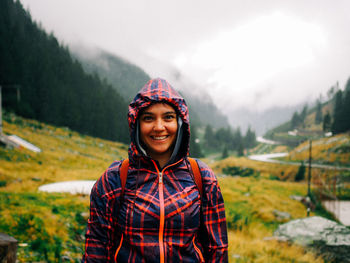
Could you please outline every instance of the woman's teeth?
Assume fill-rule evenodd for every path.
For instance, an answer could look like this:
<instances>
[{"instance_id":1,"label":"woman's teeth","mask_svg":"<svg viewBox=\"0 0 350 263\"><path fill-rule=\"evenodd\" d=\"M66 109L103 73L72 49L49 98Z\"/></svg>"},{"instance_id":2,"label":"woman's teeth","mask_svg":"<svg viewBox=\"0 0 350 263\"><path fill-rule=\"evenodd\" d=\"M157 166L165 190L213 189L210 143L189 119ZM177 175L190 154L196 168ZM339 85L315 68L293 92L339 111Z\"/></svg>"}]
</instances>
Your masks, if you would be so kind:
<instances>
[{"instance_id":1,"label":"woman's teeth","mask_svg":"<svg viewBox=\"0 0 350 263\"><path fill-rule=\"evenodd\" d=\"M166 136L152 136L152 139L158 140L162 140L168 137Z\"/></svg>"}]
</instances>

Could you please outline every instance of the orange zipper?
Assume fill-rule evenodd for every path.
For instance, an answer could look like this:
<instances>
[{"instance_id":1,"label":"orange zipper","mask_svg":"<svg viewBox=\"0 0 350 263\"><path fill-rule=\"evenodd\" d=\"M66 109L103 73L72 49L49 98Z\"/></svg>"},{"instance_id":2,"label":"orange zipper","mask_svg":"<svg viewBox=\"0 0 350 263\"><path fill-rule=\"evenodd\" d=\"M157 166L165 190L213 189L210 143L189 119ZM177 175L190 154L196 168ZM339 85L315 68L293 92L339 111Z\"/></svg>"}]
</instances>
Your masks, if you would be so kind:
<instances>
[{"instance_id":1,"label":"orange zipper","mask_svg":"<svg viewBox=\"0 0 350 263\"><path fill-rule=\"evenodd\" d=\"M160 263L164 263L164 257L165 259L164 250L164 244L163 240L164 236L164 201L163 182L163 174L159 170L156 163L152 160L154 164L156 169L159 176L159 191L160 211L160 221L159 234L159 238L160 258Z\"/></svg>"},{"instance_id":2,"label":"orange zipper","mask_svg":"<svg viewBox=\"0 0 350 263\"><path fill-rule=\"evenodd\" d=\"M115 254L114 258L116 263L117 263L117 256L122 245L123 241L123 233L121 237L120 243L115 253Z\"/></svg>"},{"instance_id":3,"label":"orange zipper","mask_svg":"<svg viewBox=\"0 0 350 263\"><path fill-rule=\"evenodd\" d=\"M160 263L164 263L165 261L164 241L164 233L165 215L164 198L163 179L163 173L165 169L174 165L175 165L183 160L179 160L179 161L168 166L163 168L162 172L160 172L157 165L153 159L152 161L154 164L159 177L159 188L158 186L159 191L160 211L160 218L159 237L160 259Z\"/></svg>"}]
</instances>

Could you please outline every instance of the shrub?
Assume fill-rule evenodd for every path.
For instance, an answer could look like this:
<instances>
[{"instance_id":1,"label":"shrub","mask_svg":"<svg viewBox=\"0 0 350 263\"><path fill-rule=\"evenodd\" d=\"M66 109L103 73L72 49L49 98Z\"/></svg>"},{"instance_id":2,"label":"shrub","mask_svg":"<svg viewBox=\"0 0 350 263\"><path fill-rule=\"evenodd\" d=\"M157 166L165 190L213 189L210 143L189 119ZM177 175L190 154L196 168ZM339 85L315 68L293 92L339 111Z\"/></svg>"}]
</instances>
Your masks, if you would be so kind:
<instances>
[{"instance_id":1,"label":"shrub","mask_svg":"<svg viewBox=\"0 0 350 263\"><path fill-rule=\"evenodd\" d=\"M269 178L271 180L275 180L280 181L280 178L278 176L274 175L271 175L270 173Z\"/></svg>"},{"instance_id":2,"label":"shrub","mask_svg":"<svg viewBox=\"0 0 350 263\"><path fill-rule=\"evenodd\" d=\"M260 172L256 171L252 168L241 167L237 166L228 166L223 168L223 173L228 175L235 176L247 177L251 176L256 177L260 176Z\"/></svg>"},{"instance_id":3,"label":"shrub","mask_svg":"<svg viewBox=\"0 0 350 263\"><path fill-rule=\"evenodd\" d=\"M295 177L295 181L298 182L304 180L305 176L306 167L305 166L303 162L301 162L301 164L299 168Z\"/></svg>"}]
</instances>

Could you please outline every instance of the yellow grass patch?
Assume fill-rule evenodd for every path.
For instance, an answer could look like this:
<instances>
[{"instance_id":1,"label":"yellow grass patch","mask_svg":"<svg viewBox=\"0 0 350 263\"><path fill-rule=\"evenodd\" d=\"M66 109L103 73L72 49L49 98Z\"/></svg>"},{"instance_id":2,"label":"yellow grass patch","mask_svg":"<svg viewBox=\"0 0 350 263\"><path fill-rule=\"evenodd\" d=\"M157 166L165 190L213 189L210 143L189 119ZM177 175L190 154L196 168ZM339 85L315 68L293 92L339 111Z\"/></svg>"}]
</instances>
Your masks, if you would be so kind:
<instances>
[{"instance_id":1,"label":"yellow grass patch","mask_svg":"<svg viewBox=\"0 0 350 263\"><path fill-rule=\"evenodd\" d=\"M350 134L341 134L336 136L319 139L312 142L312 160L319 163L332 164L350 165ZM309 141L303 143L293 150L288 156L288 160L299 161L307 161L309 157Z\"/></svg>"},{"instance_id":2,"label":"yellow grass patch","mask_svg":"<svg viewBox=\"0 0 350 263\"><path fill-rule=\"evenodd\" d=\"M272 232L266 230L263 226L257 224L253 224L241 231L229 231L228 235L229 241L229 262L259 262L263 263L267 262L271 263L290 262L302 263L311 262L318 263L325 262L320 258L318 258L312 251L307 251L302 247L285 242L279 242L275 240L264 239L264 237L272 237Z\"/></svg>"}]
</instances>

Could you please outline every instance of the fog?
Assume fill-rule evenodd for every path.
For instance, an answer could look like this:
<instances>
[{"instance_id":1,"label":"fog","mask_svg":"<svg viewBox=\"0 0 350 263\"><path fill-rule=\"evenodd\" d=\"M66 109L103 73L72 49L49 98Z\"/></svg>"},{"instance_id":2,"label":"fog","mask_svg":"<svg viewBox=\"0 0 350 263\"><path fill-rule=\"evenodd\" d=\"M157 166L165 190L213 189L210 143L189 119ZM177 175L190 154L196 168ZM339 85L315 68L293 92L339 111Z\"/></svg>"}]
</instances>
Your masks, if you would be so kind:
<instances>
[{"instance_id":1,"label":"fog","mask_svg":"<svg viewBox=\"0 0 350 263\"><path fill-rule=\"evenodd\" d=\"M30 10L32 16L46 31L54 33L63 45L82 45L101 48L124 58L141 67L152 77L163 77L173 81L180 76L190 81L198 92L205 91L210 94L217 106L226 114L242 107L248 107L257 111L261 111L274 107L292 106L307 102L313 103L320 94L325 95L328 89L338 81L342 89L350 75L350 34L348 34L350 2L345 0L341 1L312 0L308 1L289 0L285 1L212 1L206 0L180 1L150 0L146 1L76 0L21 0L24 7Z\"/></svg>"}]
</instances>

